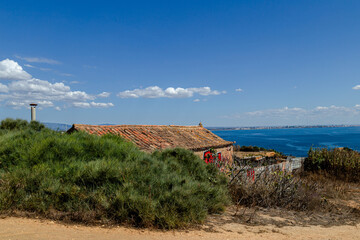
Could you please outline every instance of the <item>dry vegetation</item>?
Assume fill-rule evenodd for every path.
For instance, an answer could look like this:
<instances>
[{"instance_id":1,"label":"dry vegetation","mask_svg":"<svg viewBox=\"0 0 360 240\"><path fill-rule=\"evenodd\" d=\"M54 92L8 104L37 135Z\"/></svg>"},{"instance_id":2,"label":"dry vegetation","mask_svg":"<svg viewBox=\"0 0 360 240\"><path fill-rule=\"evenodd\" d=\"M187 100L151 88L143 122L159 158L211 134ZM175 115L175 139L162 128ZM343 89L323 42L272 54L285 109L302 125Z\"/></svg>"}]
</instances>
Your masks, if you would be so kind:
<instances>
[{"instance_id":1,"label":"dry vegetation","mask_svg":"<svg viewBox=\"0 0 360 240\"><path fill-rule=\"evenodd\" d=\"M333 168L327 168L316 170L310 170L306 167L306 171L299 173L289 173L279 170L270 172L266 171L258 172L254 178L246 174L246 168L250 165L242 161L236 161L230 174L231 180L229 186L229 190L235 205L234 217L233 221L243 221L244 223L259 224L268 224L268 218L264 218L260 216L269 213L283 217L292 215L290 223L307 224L312 223L327 226L334 224L352 224L360 222L360 183L353 178L358 174L356 167L341 169L347 169L348 173L348 177L340 176L334 173ZM358 153L352 152L348 150L331 150L336 153L332 155L322 149L322 153L326 152L328 156L336 156L336 162L344 165L353 162ZM307 163L314 158L310 151L309 156L313 158L306 159ZM322 166L334 166L331 164ZM348 159L349 153L352 158ZM357 166L355 163L350 166Z\"/></svg>"}]
</instances>

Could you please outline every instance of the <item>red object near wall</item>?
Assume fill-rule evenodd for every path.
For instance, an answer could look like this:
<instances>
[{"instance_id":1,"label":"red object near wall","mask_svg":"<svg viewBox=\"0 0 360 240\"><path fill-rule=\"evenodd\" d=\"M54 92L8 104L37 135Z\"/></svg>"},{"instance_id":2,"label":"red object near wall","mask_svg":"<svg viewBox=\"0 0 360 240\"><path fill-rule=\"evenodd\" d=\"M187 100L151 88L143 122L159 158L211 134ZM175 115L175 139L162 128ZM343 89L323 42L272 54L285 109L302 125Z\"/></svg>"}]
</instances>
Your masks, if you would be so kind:
<instances>
[{"instance_id":1,"label":"red object near wall","mask_svg":"<svg viewBox=\"0 0 360 240\"><path fill-rule=\"evenodd\" d=\"M214 159L213 160L213 155L210 150L204 152L204 158L203 156L204 161L208 164L208 163L212 163Z\"/></svg>"},{"instance_id":2,"label":"red object near wall","mask_svg":"<svg viewBox=\"0 0 360 240\"><path fill-rule=\"evenodd\" d=\"M247 177L252 178L253 182L255 179L255 170L254 169L251 169L247 170Z\"/></svg>"}]
</instances>

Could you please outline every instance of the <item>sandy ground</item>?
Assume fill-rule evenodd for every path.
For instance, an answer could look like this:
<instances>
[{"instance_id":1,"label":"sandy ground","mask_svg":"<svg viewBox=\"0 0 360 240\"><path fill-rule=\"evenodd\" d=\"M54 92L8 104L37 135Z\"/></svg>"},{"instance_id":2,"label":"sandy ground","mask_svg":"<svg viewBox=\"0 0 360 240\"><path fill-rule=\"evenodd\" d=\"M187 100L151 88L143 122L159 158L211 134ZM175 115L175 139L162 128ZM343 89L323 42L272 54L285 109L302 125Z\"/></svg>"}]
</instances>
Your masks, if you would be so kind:
<instances>
[{"instance_id":1,"label":"sandy ground","mask_svg":"<svg viewBox=\"0 0 360 240\"><path fill-rule=\"evenodd\" d=\"M235 207L229 209L225 214L211 216L204 225L198 226L198 229L186 230L165 231L130 228L121 226L109 228L59 223L50 220L32 219L16 217L7 217L0 220L0 240L26 240L30 239L47 240L81 239L88 240L102 239L106 240L129 239L138 240L142 239L146 240L155 239L219 239L223 240L230 239L299 239L360 239L360 221L350 219L339 221L333 216L312 216L300 215L287 212L279 212L260 210L254 213L253 209L240 209L241 215L234 217ZM245 225L244 220L250 220L251 223ZM244 210L248 212L243 214Z\"/></svg>"},{"instance_id":2,"label":"sandy ground","mask_svg":"<svg viewBox=\"0 0 360 240\"><path fill-rule=\"evenodd\" d=\"M99 227L91 227L72 225L65 225L48 221L10 217L0 220L0 239L19 240L37 239L41 240L80 239L92 240L99 239L109 240L124 239L145 239L170 239L174 240L179 239L219 239L223 240L228 239L298 239L360 239L360 224L353 226L346 225L329 227L315 226L302 227L298 226L277 227L273 225L261 226L249 226L241 224L230 223L209 231L204 230L206 229L185 231L171 231L165 232L150 230L143 230L120 227L112 228L108 229Z\"/></svg>"}]
</instances>

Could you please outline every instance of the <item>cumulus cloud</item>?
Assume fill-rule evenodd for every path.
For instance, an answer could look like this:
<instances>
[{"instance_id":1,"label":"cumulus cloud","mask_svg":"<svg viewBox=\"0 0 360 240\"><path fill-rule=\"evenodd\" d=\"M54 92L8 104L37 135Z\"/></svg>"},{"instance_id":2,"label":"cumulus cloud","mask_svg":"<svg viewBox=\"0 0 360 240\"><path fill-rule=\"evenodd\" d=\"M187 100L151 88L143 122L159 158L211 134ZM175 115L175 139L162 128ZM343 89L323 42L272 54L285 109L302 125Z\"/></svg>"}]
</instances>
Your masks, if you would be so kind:
<instances>
[{"instance_id":1,"label":"cumulus cloud","mask_svg":"<svg viewBox=\"0 0 360 240\"><path fill-rule=\"evenodd\" d=\"M19 109L23 107L29 107L29 104L33 102L30 100L20 100L22 101L15 100L11 100L6 102L6 106L7 106L11 107L15 109ZM53 107L54 105L55 104L51 101L37 101L38 106L41 108Z\"/></svg>"},{"instance_id":2,"label":"cumulus cloud","mask_svg":"<svg viewBox=\"0 0 360 240\"><path fill-rule=\"evenodd\" d=\"M177 87L179 88L170 87L163 89L157 86L151 86L144 89L140 89L128 90L118 93L117 96L121 98L186 98L193 97L195 93L203 96L214 95L218 95L226 93L226 91L211 90L211 88L209 87L189 88L185 88Z\"/></svg>"},{"instance_id":3,"label":"cumulus cloud","mask_svg":"<svg viewBox=\"0 0 360 240\"><path fill-rule=\"evenodd\" d=\"M23 69L18 63L14 61L9 59L5 59L5 60L0 61L0 79L9 80L26 80L31 78L31 75L29 74L25 71Z\"/></svg>"},{"instance_id":4,"label":"cumulus cloud","mask_svg":"<svg viewBox=\"0 0 360 240\"><path fill-rule=\"evenodd\" d=\"M74 106L76 107L81 105L91 107L108 107L115 106L111 103L99 103L93 102L97 97L107 95L104 92L97 95L89 94L83 91L72 91L70 87L61 82L50 83L49 81L33 78L19 66L17 62L7 59L0 62L0 77L5 75L7 80L12 80L8 85L0 84L0 102L5 101L5 105L16 109L18 108L27 107L32 102L37 102L40 108L53 107L57 110L62 110L56 106L56 102L61 102L68 106Z\"/></svg>"},{"instance_id":5,"label":"cumulus cloud","mask_svg":"<svg viewBox=\"0 0 360 240\"><path fill-rule=\"evenodd\" d=\"M239 88L238 88L236 89L234 90L238 92L243 92L243 89Z\"/></svg>"},{"instance_id":6,"label":"cumulus cloud","mask_svg":"<svg viewBox=\"0 0 360 240\"><path fill-rule=\"evenodd\" d=\"M194 99L193 102L200 102L200 99Z\"/></svg>"},{"instance_id":7,"label":"cumulus cloud","mask_svg":"<svg viewBox=\"0 0 360 240\"><path fill-rule=\"evenodd\" d=\"M352 89L356 90L360 90L360 85L357 85L352 88Z\"/></svg>"},{"instance_id":8,"label":"cumulus cloud","mask_svg":"<svg viewBox=\"0 0 360 240\"><path fill-rule=\"evenodd\" d=\"M15 57L19 59L23 60L27 62L34 63L41 63L52 64L52 65L56 64L60 64L62 63L56 60L40 57L23 57L16 55Z\"/></svg>"},{"instance_id":9,"label":"cumulus cloud","mask_svg":"<svg viewBox=\"0 0 360 240\"><path fill-rule=\"evenodd\" d=\"M8 87L5 85L0 83L0 93L7 93L8 91Z\"/></svg>"},{"instance_id":10,"label":"cumulus cloud","mask_svg":"<svg viewBox=\"0 0 360 240\"><path fill-rule=\"evenodd\" d=\"M109 97L111 93L107 92L103 92L97 95L97 96L101 98L105 98Z\"/></svg>"}]
</instances>

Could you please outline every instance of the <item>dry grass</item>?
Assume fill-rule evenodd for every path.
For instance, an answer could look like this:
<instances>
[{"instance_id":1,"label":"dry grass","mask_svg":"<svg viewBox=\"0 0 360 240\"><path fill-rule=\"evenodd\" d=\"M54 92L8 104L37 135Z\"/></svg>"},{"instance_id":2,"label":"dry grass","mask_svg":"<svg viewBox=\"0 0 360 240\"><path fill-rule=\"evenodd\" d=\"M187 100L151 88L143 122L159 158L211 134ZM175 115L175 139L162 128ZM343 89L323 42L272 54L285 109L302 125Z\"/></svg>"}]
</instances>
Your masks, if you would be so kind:
<instances>
[{"instance_id":1,"label":"dry grass","mask_svg":"<svg viewBox=\"0 0 360 240\"><path fill-rule=\"evenodd\" d=\"M306 181L297 176L279 170L273 172L265 171L256 175L255 179L244 174L238 175L235 180L231 183L229 187L234 204L250 207L257 206L267 208L279 207L287 209L298 210L313 210L323 208L325 203L324 199L319 189L318 184L310 181Z\"/></svg>"},{"instance_id":2,"label":"dry grass","mask_svg":"<svg viewBox=\"0 0 360 240\"><path fill-rule=\"evenodd\" d=\"M273 171L266 170L256 173L255 177L247 175L247 170L248 166L244 165L241 161L237 161L231 169L229 185L229 189L233 202L238 206L251 208L255 207L270 208L279 208L289 210L315 212L332 212L337 210L341 201L349 199L349 193L352 188L360 189L359 184L354 183L350 184L344 180L340 180L326 171L306 172L295 174L279 170Z\"/></svg>"},{"instance_id":3,"label":"dry grass","mask_svg":"<svg viewBox=\"0 0 360 240\"><path fill-rule=\"evenodd\" d=\"M332 176L338 179L344 180L348 182L360 182L360 153L352 150L348 148L336 148L331 150L327 149L310 149L307 157L304 163L304 167L305 171L313 171L311 172L321 171L326 172Z\"/></svg>"}]
</instances>

